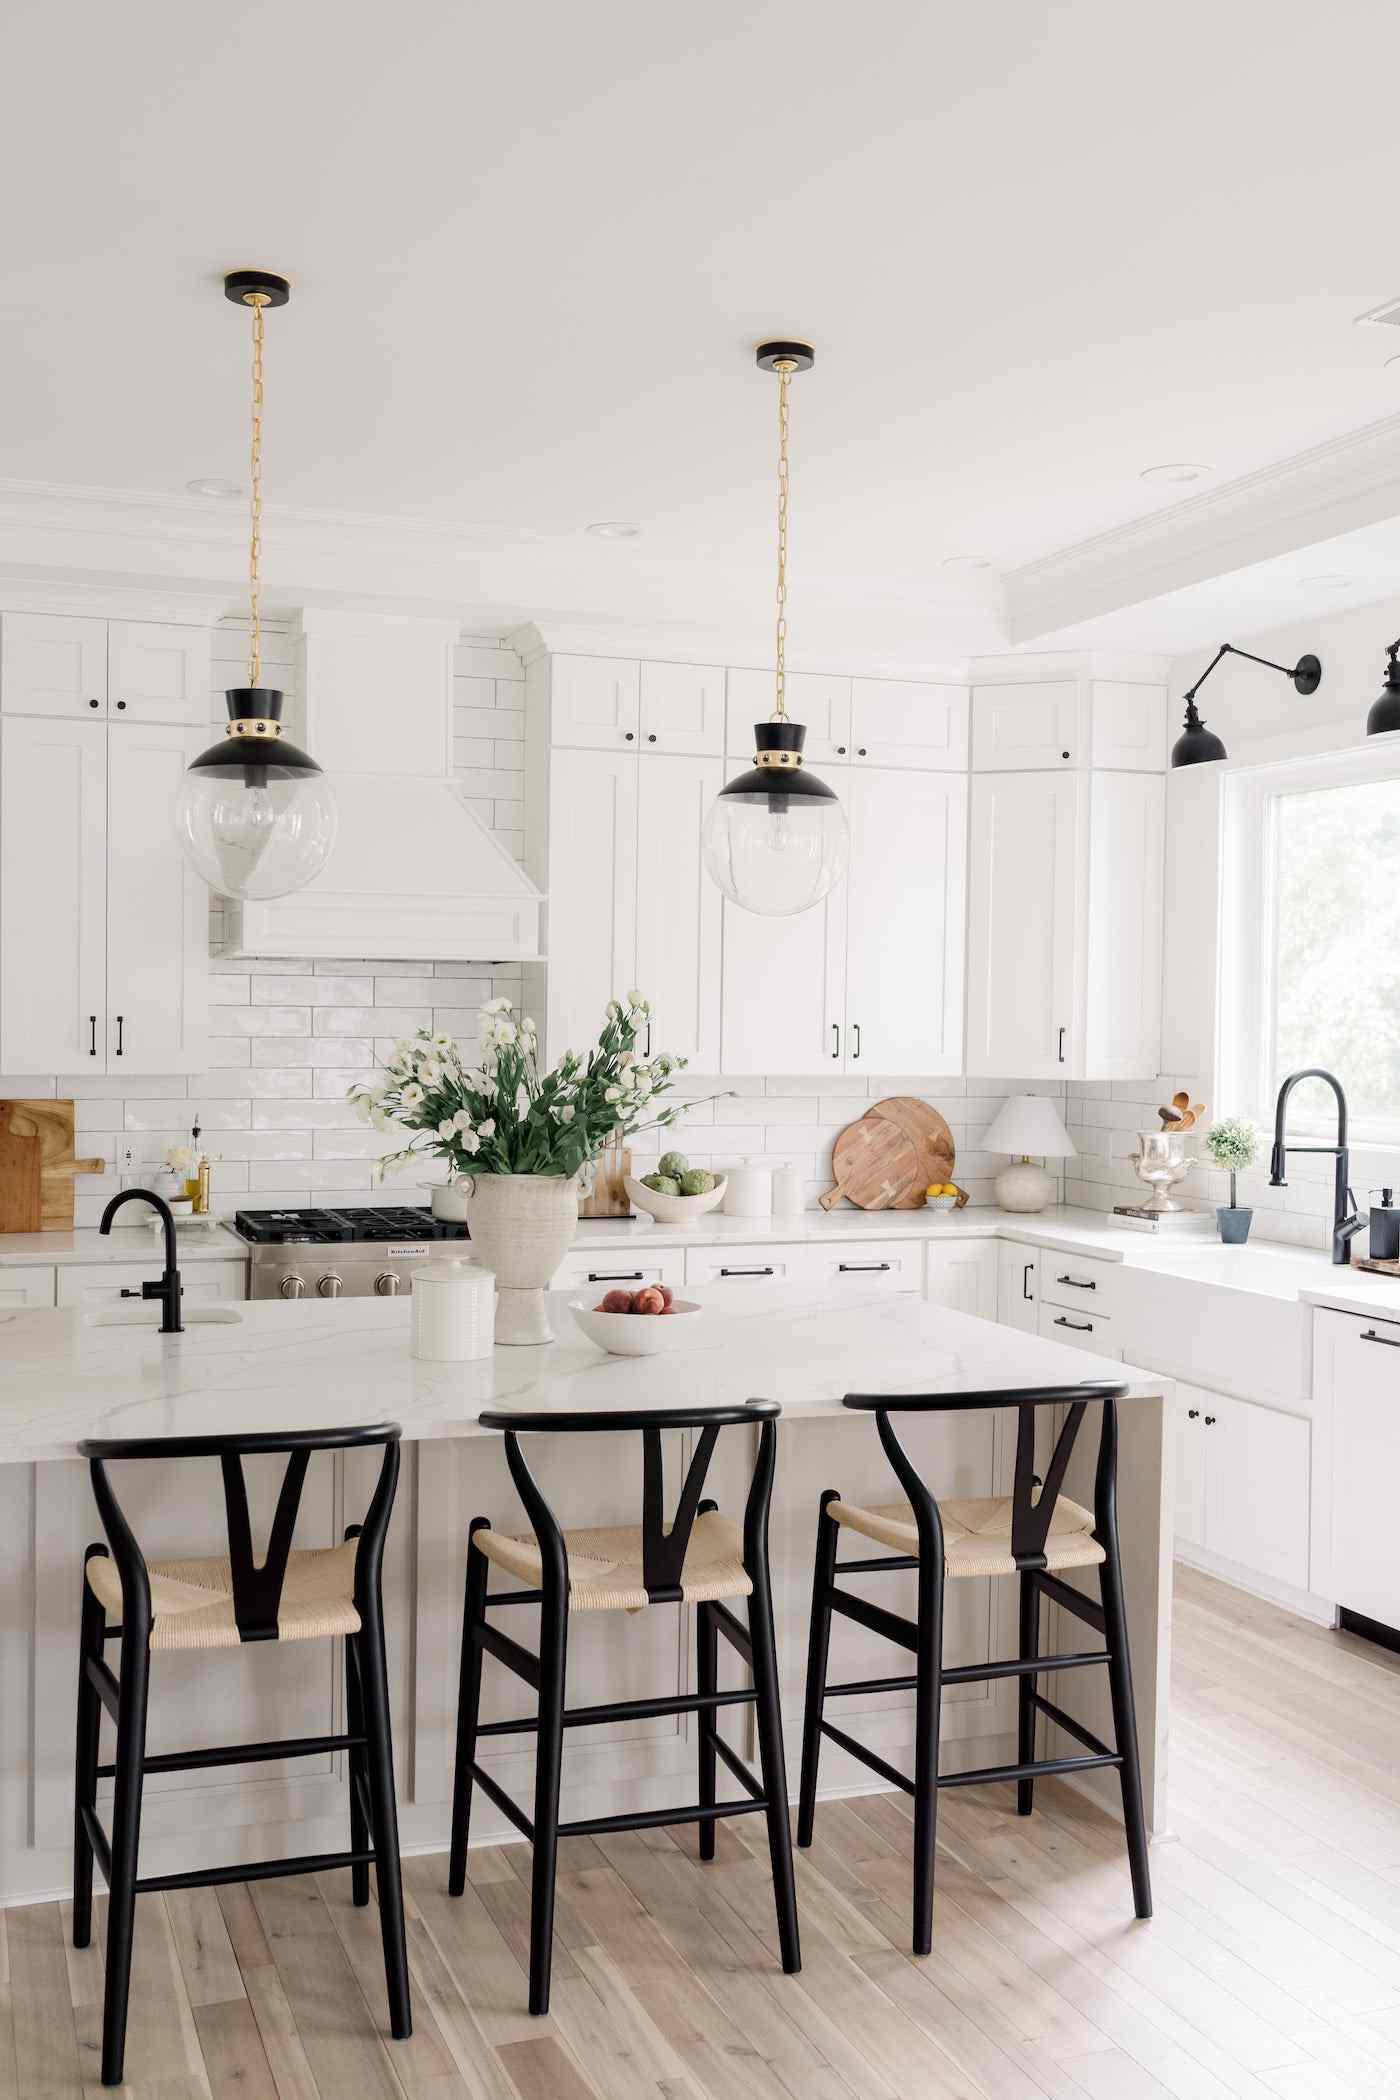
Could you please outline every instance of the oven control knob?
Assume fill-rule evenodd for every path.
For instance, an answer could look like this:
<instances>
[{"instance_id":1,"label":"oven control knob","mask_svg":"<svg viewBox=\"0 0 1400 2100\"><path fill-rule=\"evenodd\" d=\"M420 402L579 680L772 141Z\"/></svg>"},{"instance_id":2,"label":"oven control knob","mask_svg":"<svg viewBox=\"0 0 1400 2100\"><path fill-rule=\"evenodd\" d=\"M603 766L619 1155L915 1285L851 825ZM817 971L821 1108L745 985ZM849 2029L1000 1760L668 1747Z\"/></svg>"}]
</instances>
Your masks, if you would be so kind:
<instances>
[{"instance_id":1,"label":"oven control knob","mask_svg":"<svg viewBox=\"0 0 1400 2100\"><path fill-rule=\"evenodd\" d=\"M329 1273L320 1277L317 1283L317 1293L324 1298L338 1298L342 1291L342 1279L338 1274Z\"/></svg>"},{"instance_id":2,"label":"oven control knob","mask_svg":"<svg viewBox=\"0 0 1400 2100\"><path fill-rule=\"evenodd\" d=\"M290 1299L300 1298L305 1293L305 1284L303 1278L294 1274L288 1274L282 1278L280 1286L280 1293L283 1298Z\"/></svg>"},{"instance_id":3,"label":"oven control knob","mask_svg":"<svg viewBox=\"0 0 1400 2100\"><path fill-rule=\"evenodd\" d=\"M400 1288L400 1279L396 1272L386 1271L376 1278L374 1286L376 1294L388 1297L396 1296Z\"/></svg>"}]
</instances>

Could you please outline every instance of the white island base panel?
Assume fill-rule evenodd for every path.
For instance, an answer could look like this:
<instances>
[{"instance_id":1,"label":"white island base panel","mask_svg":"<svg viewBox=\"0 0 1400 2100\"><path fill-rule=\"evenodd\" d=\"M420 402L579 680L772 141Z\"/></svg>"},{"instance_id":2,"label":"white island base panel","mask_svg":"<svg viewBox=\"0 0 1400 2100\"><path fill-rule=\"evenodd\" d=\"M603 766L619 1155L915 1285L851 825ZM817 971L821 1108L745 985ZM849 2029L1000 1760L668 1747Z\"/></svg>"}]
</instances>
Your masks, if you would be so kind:
<instances>
[{"instance_id":1,"label":"white island base panel","mask_svg":"<svg viewBox=\"0 0 1400 2100\"><path fill-rule=\"evenodd\" d=\"M434 1852L447 1846L466 1535L473 1516L525 1529L498 1436L477 1426L483 1406L610 1409L776 1398L783 1406L770 1543L789 1770L796 1785L817 1503L827 1486L858 1499L898 1499L870 1417L841 1409L844 1391L984 1390L1122 1376L1120 1514L1148 1818L1160 1830L1164 1817L1171 1525L1163 1519L1163 1379L904 1296L871 1293L833 1309L825 1292L787 1285L739 1303L731 1289L704 1290L693 1346L659 1359L608 1358L576 1334L562 1296L550 1303L559 1341L466 1364L422 1364L409 1355L410 1304L384 1300L243 1304L235 1320L170 1336L54 1311L0 1318L0 1903L57 1895L70 1888L75 1675L83 1548L102 1536L77 1443L84 1436L163 1436L398 1420L406 1460L385 1558L385 1599L404 1848ZM348 1814L343 1757L151 1776L145 1791L142 1871L157 1872L343 1846ZM152 1674L151 1752L343 1729L343 1661L337 1643L311 1642L157 1657ZM563 1780L567 1818L694 1800L697 1762L694 1716L567 1731ZM569 1697L576 1704L677 1693L693 1687L693 1613L662 1605L638 1614L578 1614L570 1624ZM123 1465L116 1486L150 1557L225 1551L222 1493L214 1460ZM529 1459L564 1524L580 1527L640 1520L640 1437L531 1438ZM944 1496L1009 1491L1015 1418L1000 1410L908 1422L906 1443ZM953 1687L944 1705L944 1768L1007 1762L1014 1754L1014 1688L1007 1683ZM1015 1652L1017 1583L1010 1580L949 1584L945 1657L956 1664ZM332 1544L363 1511L377 1460L321 1457L309 1472L297 1544ZM832 1702L830 1714L906 1771L912 1759L912 1702L904 1694ZM832 1677L846 1682L905 1671L903 1653L839 1618L832 1634ZM756 1433L723 1431L707 1487L727 1512L741 1513ZM484 1759L501 1784L527 1803L532 1782L531 1738L490 1740ZM1103 1672L1059 1678L1056 1694L1102 1736L1110 1732ZM528 1689L488 1660L483 1719L530 1713ZM827 1795L871 1790L874 1775L826 1744L821 1774ZM268 1525L283 1462L249 1461L255 1524ZM1090 1410L1069 1490L1090 1501L1097 1421ZM912 1615L912 1577L862 1578L864 1592ZM515 1835L478 1794L473 1842ZM670 1495L688 1457L690 1434L666 1437ZM730 1738L752 1757L751 1720L727 1715ZM535 1612L519 1608L509 1630L533 1645ZM736 1683L737 1659L721 1645L722 1683ZM1083 1638L1052 1623L1050 1644Z\"/></svg>"}]
</instances>

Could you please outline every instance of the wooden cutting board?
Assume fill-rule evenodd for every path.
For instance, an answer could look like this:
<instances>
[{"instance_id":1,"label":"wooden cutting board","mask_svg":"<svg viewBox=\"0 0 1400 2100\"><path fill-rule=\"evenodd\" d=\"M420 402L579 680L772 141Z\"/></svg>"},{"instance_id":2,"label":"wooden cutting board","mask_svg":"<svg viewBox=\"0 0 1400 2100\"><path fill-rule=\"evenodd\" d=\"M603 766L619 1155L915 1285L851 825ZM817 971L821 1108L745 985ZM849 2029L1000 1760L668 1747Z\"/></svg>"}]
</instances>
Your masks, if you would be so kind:
<instances>
[{"instance_id":1,"label":"wooden cutting board","mask_svg":"<svg viewBox=\"0 0 1400 2100\"><path fill-rule=\"evenodd\" d=\"M919 1145L894 1122L866 1115L841 1132L833 1149L834 1186L817 1200L824 1210L830 1210L844 1196L861 1209L914 1208L923 1202L927 1182L921 1179L921 1155Z\"/></svg>"},{"instance_id":2,"label":"wooden cutting board","mask_svg":"<svg viewBox=\"0 0 1400 2100\"><path fill-rule=\"evenodd\" d=\"M949 1125L939 1112L917 1097L888 1097L870 1106L865 1115L892 1122L917 1144L921 1159L922 1191L935 1184L953 1181L956 1155L954 1142Z\"/></svg>"},{"instance_id":3,"label":"wooden cutting board","mask_svg":"<svg viewBox=\"0 0 1400 2100\"><path fill-rule=\"evenodd\" d=\"M74 1104L71 1099L0 1100L0 1233L74 1229L74 1179L77 1174L102 1174L107 1164L102 1158L74 1158Z\"/></svg>"}]
</instances>

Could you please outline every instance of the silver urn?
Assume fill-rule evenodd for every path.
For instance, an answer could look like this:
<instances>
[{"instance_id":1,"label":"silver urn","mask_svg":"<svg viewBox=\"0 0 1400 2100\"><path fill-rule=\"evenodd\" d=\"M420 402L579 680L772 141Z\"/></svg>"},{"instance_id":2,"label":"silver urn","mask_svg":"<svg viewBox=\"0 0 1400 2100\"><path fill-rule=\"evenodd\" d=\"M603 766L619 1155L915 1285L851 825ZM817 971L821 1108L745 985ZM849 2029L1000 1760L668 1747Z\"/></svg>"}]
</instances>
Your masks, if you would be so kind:
<instances>
[{"instance_id":1,"label":"silver urn","mask_svg":"<svg viewBox=\"0 0 1400 2100\"><path fill-rule=\"evenodd\" d=\"M1139 1150L1130 1157L1138 1177L1152 1190L1145 1212L1161 1215L1181 1212L1186 1207L1172 1199L1171 1191L1197 1163L1186 1155L1184 1134L1169 1130L1138 1132Z\"/></svg>"}]
</instances>

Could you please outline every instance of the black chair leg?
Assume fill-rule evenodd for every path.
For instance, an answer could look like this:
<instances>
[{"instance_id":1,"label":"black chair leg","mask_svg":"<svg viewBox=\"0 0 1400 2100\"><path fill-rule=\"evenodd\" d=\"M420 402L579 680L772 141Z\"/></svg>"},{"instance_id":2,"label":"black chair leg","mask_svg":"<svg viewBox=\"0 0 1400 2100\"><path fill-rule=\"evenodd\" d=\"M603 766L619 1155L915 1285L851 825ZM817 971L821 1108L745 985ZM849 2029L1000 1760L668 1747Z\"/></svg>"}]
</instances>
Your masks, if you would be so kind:
<instances>
[{"instance_id":1,"label":"black chair leg","mask_svg":"<svg viewBox=\"0 0 1400 2100\"><path fill-rule=\"evenodd\" d=\"M713 1696L717 1690L718 1664L718 1631L711 1608L702 1602L697 1609L696 1630L697 1662L697 1691L701 1697ZM698 1803L711 1807L716 1801L717 1758L714 1745L717 1718L715 1710L702 1708L698 1715ZM701 1820L698 1826L698 1851L701 1861L713 1861L716 1849L715 1821Z\"/></svg>"},{"instance_id":2,"label":"black chair leg","mask_svg":"<svg viewBox=\"0 0 1400 2100\"><path fill-rule=\"evenodd\" d=\"M788 1803L787 1776L769 1570L765 1555L751 1572L753 1583L748 1612L756 1700L755 1711L760 1753L760 1768L766 1801L766 1816L782 1966L785 1973L794 1974L802 1968Z\"/></svg>"},{"instance_id":3,"label":"black chair leg","mask_svg":"<svg viewBox=\"0 0 1400 2100\"><path fill-rule=\"evenodd\" d=\"M103 1548L90 1547L85 1557L81 1613L76 1730L73 1901L73 1945L79 1949L90 1945L93 1873L93 1851L84 1820L83 1809L95 1810L101 1710L98 1694L87 1673L87 1662L102 1658L105 1613L86 1579L86 1563Z\"/></svg>"},{"instance_id":4,"label":"black chair leg","mask_svg":"<svg viewBox=\"0 0 1400 2100\"><path fill-rule=\"evenodd\" d=\"M1022 1570L1019 1579L1020 1630L1019 1641L1019 1657L1023 1662L1039 1656L1040 1593L1035 1573ZM1036 1711L1031 1700L1038 1680L1032 1674L1020 1677L1018 1688L1018 1762L1024 1764L1034 1761L1036 1740ZM1017 1812L1026 1817L1032 1813L1034 1802L1034 1779L1026 1778L1017 1782Z\"/></svg>"},{"instance_id":5,"label":"black chair leg","mask_svg":"<svg viewBox=\"0 0 1400 2100\"><path fill-rule=\"evenodd\" d=\"M368 1610L361 1605L361 1631L355 1638L361 1697L367 1738L366 1753L373 1841L391 2033L395 2039L404 2039L412 2033L410 1988L407 1959L385 1647L378 1596Z\"/></svg>"},{"instance_id":6,"label":"black chair leg","mask_svg":"<svg viewBox=\"0 0 1400 2100\"><path fill-rule=\"evenodd\" d=\"M1121 1758L1120 1776L1123 1810L1136 1916L1141 1919L1151 1918L1153 1910L1150 1879L1148 1838L1142 1794L1137 1728L1116 1518L1103 1541L1107 1555L1100 1572L1116 1748Z\"/></svg>"},{"instance_id":7,"label":"black chair leg","mask_svg":"<svg viewBox=\"0 0 1400 2100\"><path fill-rule=\"evenodd\" d=\"M370 1837L361 1788L368 1792L369 1783L367 1750L351 1749L348 1759L349 1779L350 1838L352 1849L358 1851L368 1848ZM347 1636L344 1643L344 1655L347 1727L350 1734L365 1734L364 1706L360 1682L355 1637ZM351 1868L352 1902L355 1907L367 1907L370 1895L368 1864L356 1864Z\"/></svg>"},{"instance_id":8,"label":"black chair leg","mask_svg":"<svg viewBox=\"0 0 1400 2100\"><path fill-rule=\"evenodd\" d=\"M464 1893L473 1783L471 1768L475 1758L481 1691L483 1654L478 1635L485 1620L489 1570L485 1556L472 1546L477 1532L488 1527L489 1520L481 1516L471 1523L468 1539L459 1687L448 1888L451 1896L460 1896Z\"/></svg>"},{"instance_id":9,"label":"black chair leg","mask_svg":"<svg viewBox=\"0 0 1400 2100\"><path fill-rule=\"evenodd\" d=\"M567 1650L567 1594L561 1591L551 1597L547 1591L540 1615L540 1670L534 1806L529 1983L529 2012L543 2016L549 2009L551 1981Z\"/></svg>"},{"instance_id":10,"label":"black chair leg","mask_svg":"<svg viewBox=\"0 0 1400 2100\"><path fill-rule=\"evenodd\" d=\"M835 1578L839 1526L828 1516L828 1505L839 1497L835 1489L822 1494L818 1524L808 1651L797 1843L804 1848L812 1844L821 1742L821 1730L828 1665L831 1619L829 1592Z\"/></svg>"},{"instance_id":11,"label":"black chair leg","mask_svg":"<svg viewBox=\"0 0 1400 2100\"><path fill-rule=\"evenodd\" d=\"M111 1840L112 1863L109 1890L101 2077L103 2086L122 2084L133 1940L149 1684L149 1628L136 1622L123 1631L115 1767L115 1787Z\"/></svg>"},{"instance_id":12,"label":"black chair leg","mask_svg":"<svg viewBox=\"0 0 1400 2100\"><path fill-rule=\"evenodd\" d=\"M932 1946L938 1789L944 1570L940 1557L934 1566L926 1555L920 1562L916 1662L916 1732L914 1766L914 1845L913 1950L916 1955L928 1955Z\"/></svg>"}]
</instances>

